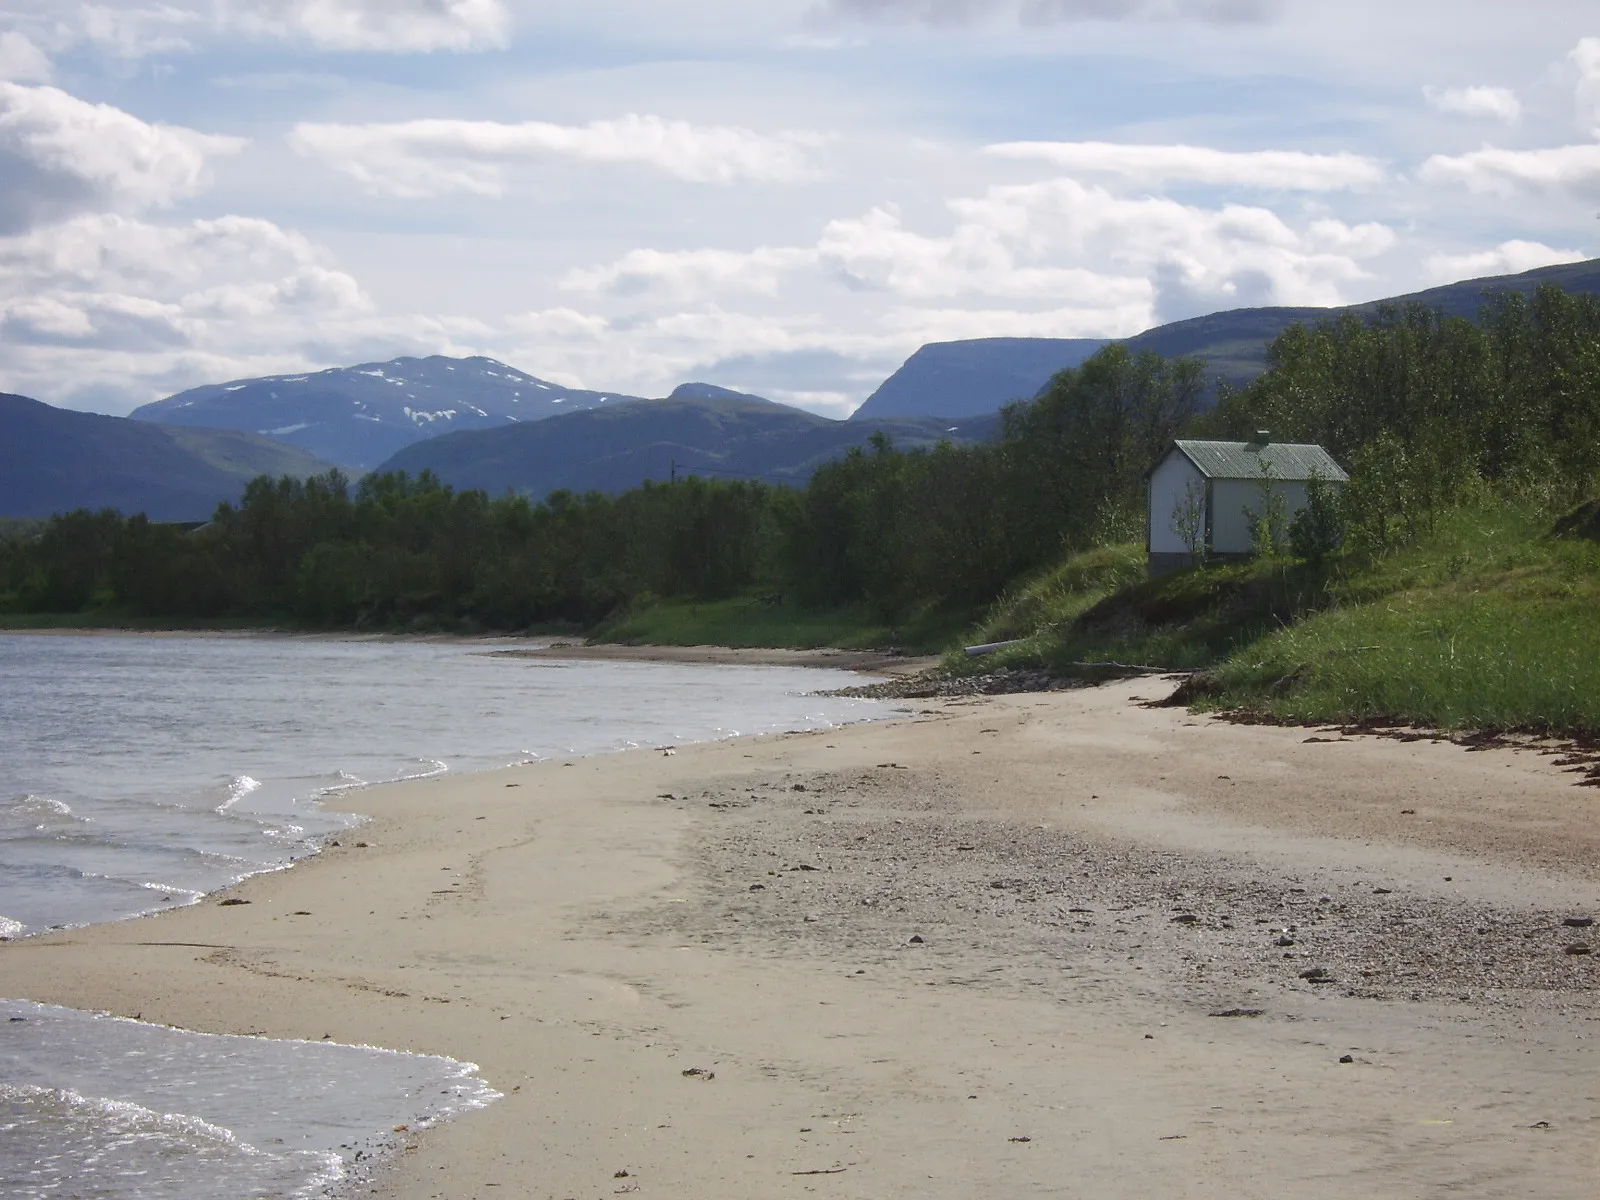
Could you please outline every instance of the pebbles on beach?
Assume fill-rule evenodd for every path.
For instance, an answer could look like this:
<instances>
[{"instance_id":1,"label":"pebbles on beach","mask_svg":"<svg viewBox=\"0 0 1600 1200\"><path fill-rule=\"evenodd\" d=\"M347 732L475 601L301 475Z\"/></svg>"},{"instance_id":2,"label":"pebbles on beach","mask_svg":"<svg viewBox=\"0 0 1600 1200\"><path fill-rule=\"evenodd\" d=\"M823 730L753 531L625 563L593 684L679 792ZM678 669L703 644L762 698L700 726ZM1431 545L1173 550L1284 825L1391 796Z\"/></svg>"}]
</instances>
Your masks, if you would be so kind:
<instances>
[{"instance_id":1,"label":"pebbles on beach","mask_svg":"<svg viewBox=\"0 0 1600 1200\"><path fill-rule=\"evenodd\" d=\"M703 794L698 801L716 815L700 825L696 851L702 887L689 903L628 917L630 922L664 922L703 941L757 944L761 953L819 953L857 965L889 964L909 948L925 952L916 965L971 987L1092 987L1110 971L1140 971L1151 989L1181 985L1209 1014L1256 1015L1231 1001L1284 989L1392 1000L1439 1000L1514 1007L1592 992L1600 982L1600 962L1570 934L1593 921L1558 913L1502 910L1480 902L1378 885L1372 879L1311 879L1281 875L1243 858L1174 853L976 815L944 775L887 764L878 768L804 775L786 773Z\"/></svg>"}]
</instances>

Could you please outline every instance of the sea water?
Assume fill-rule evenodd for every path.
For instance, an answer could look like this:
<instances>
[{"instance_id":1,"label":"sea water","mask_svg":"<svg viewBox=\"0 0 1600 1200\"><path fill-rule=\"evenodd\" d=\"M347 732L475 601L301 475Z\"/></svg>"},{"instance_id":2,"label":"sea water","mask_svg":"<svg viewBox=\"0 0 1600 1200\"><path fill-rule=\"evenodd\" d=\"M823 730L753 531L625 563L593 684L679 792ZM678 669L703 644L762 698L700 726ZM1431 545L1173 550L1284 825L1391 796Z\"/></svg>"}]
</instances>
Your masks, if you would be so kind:
<instances>
[{"instance_id":1,"label":"sea water","mask_svg":"<svg viewBox=\"0 0 1600 1200\"><path fill-rule=\"evenodd\" d=\"M840 672L784 668L574 661L504 656L479 645L283 637L0 636L0 938L141 915L186 904L253 873L284 868L359 821L354 791L368 784L579 754L786 730L816 729L888 714L879 703L816 694L860 679ZM395 1126L419 1127L491 1101L496 1095L472 1065L372 1048L208 1036L14 1000L0 1002L0 1195L198 1200L202 1197L311 1196L339 1191L391 1141Z\"/></svg>"}]
</instances>

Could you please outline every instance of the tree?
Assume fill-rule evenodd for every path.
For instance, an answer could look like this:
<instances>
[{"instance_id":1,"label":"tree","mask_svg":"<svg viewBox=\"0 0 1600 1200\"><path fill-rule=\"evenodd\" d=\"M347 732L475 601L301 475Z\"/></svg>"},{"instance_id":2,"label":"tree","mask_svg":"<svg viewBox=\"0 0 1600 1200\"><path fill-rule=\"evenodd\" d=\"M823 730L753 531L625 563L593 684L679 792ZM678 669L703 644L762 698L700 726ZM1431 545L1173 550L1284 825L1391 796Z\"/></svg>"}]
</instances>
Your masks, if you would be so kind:
<instances>
[{"instance_id":1,"label":"tree","mask_svg":"<svg viewBox=\"0 0 1600 1200\"><path fill-rule=\"evenodd\" d=\"M1176 504L1171 517L1172 527L1187 548L1194 566L1202 565L1208 556L1207 531L1206 487L1200 480L1190 480L1183 496Z\"/></svg>"},{"instance_id":2,"label":"tree","mask_svg":"<svg viewBox=\"0 0 1600 1200\"><path fill-rule=\"evenodd\" d=\"M1307 481L1307 502L1290 524L1289 539L1292 552L1300 559L1319 564L1342 548L1346 535L1346 522L1338 488L1315 470Z\"/></svg>"}]
</instances>

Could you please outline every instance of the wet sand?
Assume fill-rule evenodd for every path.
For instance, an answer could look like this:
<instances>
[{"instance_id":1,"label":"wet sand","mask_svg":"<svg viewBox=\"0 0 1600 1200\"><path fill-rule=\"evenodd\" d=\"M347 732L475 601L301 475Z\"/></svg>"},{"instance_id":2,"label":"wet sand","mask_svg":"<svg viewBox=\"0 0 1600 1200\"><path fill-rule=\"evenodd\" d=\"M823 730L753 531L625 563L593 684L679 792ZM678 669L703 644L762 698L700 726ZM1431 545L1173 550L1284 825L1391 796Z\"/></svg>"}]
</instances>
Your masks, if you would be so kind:
<instances>
[{"instance_id":1,"label":"wet sand","mask_svg":"<svg viewBox=\"0 0 1600 1200\"><path fill-rule=\"evenodd\" d=\"M1600 1173L1600 952L1599 927L1562 923L1600 917L1600 794L1548 755L1224 723L1141 703L1172 684L1145 680L1090 689L935 702L909 722L583 759L371 789L352 799L375 819L312 862L238 887L241 900L0 946L0 994L130 1014L194 1029L369 1043L472 1060L506 1097L488 1110L412 1138L373 1186L390 1197L974 1197L1594 1197Z\"/></svg>"}]
</instances>

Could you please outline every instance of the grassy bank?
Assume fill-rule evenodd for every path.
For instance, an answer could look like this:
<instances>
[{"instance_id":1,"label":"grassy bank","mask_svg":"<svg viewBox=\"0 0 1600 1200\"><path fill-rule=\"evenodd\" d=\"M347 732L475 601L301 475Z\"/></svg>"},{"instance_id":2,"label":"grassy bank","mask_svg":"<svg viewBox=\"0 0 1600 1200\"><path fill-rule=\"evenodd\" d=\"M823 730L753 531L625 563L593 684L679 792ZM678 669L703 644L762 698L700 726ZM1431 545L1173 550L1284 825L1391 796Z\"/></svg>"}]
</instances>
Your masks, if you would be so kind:
<instances>
[{"instance_id":1,"label":"grassy bank","mask_svg":"<svg viewBox=\"0 0 1600 1200\"><path fill-rule=\"evenodd\" d=\"M1283 559L1221 565L1151 580L1145 576L1138 546L1115 547L1076 557L998 604L979 634L985 640L1025 636L1026 643L984 663L1038 664L1071 671L1076 663L1108 661L1207 670L1215 679L1207 704L1251 710L1283 719L1327 721L1389 720L1448 729L1532 729L1591 734L1600 732L1600 540L1580 529L1558 536L1547 517L1532 509L1489 506L1451 513L1406 546L1376 559L1344 557L1319 566ZM951 655L952 670L975 670L979 666Z\"/></svg>"}]
</instances>

